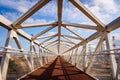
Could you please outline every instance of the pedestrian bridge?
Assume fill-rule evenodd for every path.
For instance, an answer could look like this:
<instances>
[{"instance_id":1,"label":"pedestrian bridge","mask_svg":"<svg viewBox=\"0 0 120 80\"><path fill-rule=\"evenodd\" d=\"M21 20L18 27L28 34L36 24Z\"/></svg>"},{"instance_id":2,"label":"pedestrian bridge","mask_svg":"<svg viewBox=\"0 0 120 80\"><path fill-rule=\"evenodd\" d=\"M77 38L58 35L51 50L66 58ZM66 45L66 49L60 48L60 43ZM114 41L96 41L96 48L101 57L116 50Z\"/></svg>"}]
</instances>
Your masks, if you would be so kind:
<instances>
[{"instance_id":1,"label":"pedestrian bridge","mask_svg":"<svg viewBox=\"0 0 120 80\"><path fill-rule=\"evenodd\" d=\"M7 36L5 40L5 46L1 46L0 49L0 58L1 62L0 69L0 80L120 80L120 47L116 47L115 43L119 43L120 42L115 41L115 37L111 38L111 33L116 30L119 30L120 24L120 17L117 18L108 24L105 24L98 19L97 17L78 0L69 0L70 3L92 21L95 25L84 24L80 24L64 22L62 21L64 17L62 17L63 7L64 3L62 2L65 0L56 0L57 4L57 21L53 22L46 23L32 24L23 24L25 20L26 20L34 14L39 10L52 1L53 0L40 0L31 8L14 22L12 22L4 17L3 15L0 15L0 27L4 28L7 32ZM89 35L89 36L85 38L80 34L73 29L73 28L78 29L85 29L95 31ZM30 34L25 31L25 29L28 29L33 30L33 28L39 28L37 31L40 30L37 35ZM49 35L46 35L46 33L52 30L53 29L57 30L57 33ZM25 50L21 44L24 44L25 46L30 48L30 50ZM24 39L28 41L29 45L25 42L21 40ZM89 43L95 40L97 41L93 44ZM16 44L17 48L12 47ZM73 14L69 17L74 16ZM45 28L43 31L43 27ZM1 33L4 34L6 33ZM85 34L87 33L82 33ZM13 43L14 40L14 45ZM95 46L93 47L90 46Z\"/></svg>"}]
</instances>

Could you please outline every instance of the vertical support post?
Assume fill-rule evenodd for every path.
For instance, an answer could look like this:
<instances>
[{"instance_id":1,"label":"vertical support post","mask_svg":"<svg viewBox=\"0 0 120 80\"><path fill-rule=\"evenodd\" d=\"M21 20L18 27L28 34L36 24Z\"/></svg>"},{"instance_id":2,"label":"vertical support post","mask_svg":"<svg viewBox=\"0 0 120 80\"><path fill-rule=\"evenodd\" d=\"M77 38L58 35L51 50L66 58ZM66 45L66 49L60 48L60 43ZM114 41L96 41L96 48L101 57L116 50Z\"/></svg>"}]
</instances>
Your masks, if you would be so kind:
<instances>
[{"instance_id":1,"label":"vertical support post","mask_svg":"<svg viewBox=\"0 0 120 80\"><path fill-rule=\"evenodd\" d=\"M2 79L5 80L6 80L7 72L9 63L10 55L7 51L10 51L6 49L4 54L3 55L1 62L1 69ZM13 34L12 36L13 30L9 30L11 31L8 31L7 40L6 39L5 47L11 48L11 47L12 43L11 45L13 38Z\"/></svg>"},{"instance_id":2,"label":"vertical support post","mask_svg":"<svg viewBox=\"0 0 120 80\"><path fill-rule=\"evenodd\" d=\"M99 54L99 50L101 47L103 43L105 38L105 34L103 34L100 39L95 50L95 53L93 54ZM92 66L94 59L95 61L96 56L93 56L91 62L90 63L86 69L85 73L86 72L87 72L87 74Z\"/></svg>"},{"instance_id":3,"label":"vertical support post","mask_svg":"<svg viewBox=\"0 0 120 80\"><path fill-rule=\"evenodd\" d=\"M27 62L28 68L29 66L30 71L32 71L32 67L30 61L28 59L28 55L24 54L23 52L23 48L21 47L21 43L20 45L19 39L16 32L14 32L14 39L16 43L18 48L20 49L22 54Z\"/></svg>"},{"instance_id":4,"label":"vertical support post","mask_svg":"<svg viewBox=\"0 0 120 80\"><path fill-rule=\"evenodd\" d=\"M117 69L117 65L115 57L115 55L111 55L109 56L110 58L111 65L112 71L112 75L114 80L117 80L116 75ZM112 42L111 38L110 40L111 37L109 33L106 33L105 39L106 41L106 46L108 50L113 49ZM113 53L115 51L108 51L108 53Z\"/></svg>"},{"instance_id":5,"label":"vertical support post","mask_svg":"<svg viewBox=\"0 0 120 80\"><path fill-rule=\"evenodd\" d=\"M1 65L0 68L0 80L2 80L1 68Z\"/></svg>"},{"instance_id":6,"label":"vertical support post","mask_svg":"<svg viewBox=\"0 0 120 80\"><path fill-rule=\"evenodd\" d=\"M74 57L75 49L74 49L71 56L72 56L72 63L74 66Z\"/></svg>"},{"instance_id":7,"label":"vertical support post","mask_svg":"<svg viewBox=\"0 0 120 80\"><path fill-rule=\"evenodd\" d=\"M78 66L80 65L80 62L83 57L86 50L86 46L85 45L87 44L83 45L83 47L78 59L78 63L79 61Z\"/></svg>"},{"instance_id":8,"label":"vertical support post","mask_svg":"<svg viewBox=\"0 0 120 80\"><path fill-rule=\"evenodd\" d=\"M83 70L85 73L87 65L87 61L86 50L86 43L83 47L84 51L83 52Z\"/></svg>"},{"instance_id":9,"label":"vertical support post","mask_svg":"<svg viewBox=\"0 0 120 80\"><path fill-rule=\"evenodd\" d=\"M39 59L41 66L43 65L42 60L42 51L40 45L39 48Z\"/></svg>"},{"instance_id":10,"label":"vertical support post","mask_svg":"<svg viewBox=\"0 0 120 80\"><path fill-rule=\"evenodd\" d=\"M43 66L45 64L44 57L44 49L40 50L42 51L42 60Z\"/></svg>"},{"instance_id":11,"label":"vertical support post","mask_svg":"<svg viewBox=\"0 0 120 80\"><path fill-rule=\"evenodd\" d=\"M70 64L71 60L71 55L72 51L69 52L69 57L68 61Z\"/></svg>"},{"instance_id":12,"label":"vertical support post","mask_svg":"<svg viewBox=\"0 0 120 80\"><path fill-rule=\"evenodd\" d=\"M120 53L118 56L118 60L117 69L116 76L116 80L118 80L119 76L120 66Z\"/></svg>"},{"instance_id":13,"label":"vertical support post","mask_svg":"<svg viewBox=\"0 0 120 80\"><path fill-rule=\"evenodd\" d=\"M48 51L46 51L46 62L48 62Z\"/></svg>"},{"instance_id":14,"label":"vertical support post","mask_svg":"<svg viewBox=\"0 0 120 80\"><path fill-rule=\"evenodd\" d=\"M45 65L47 63L46 56L46 50L44 50L44 57Z\"/></svg>"},{"instance_id":15,"label":"vertical support post","mask_svg":"<svg viewBox=\"0 0 120 80\"><path fill-rule=\"evenodd\" d=\"M77 55L78 47L75 51L75 56L74 54L75 58L74 60L76 61L74 63L76 67L77 63Z\"/></svg>"},{"instance_id":16,"label":"vertical support post","mask_svg":"<svg viewBox=\"0 0 120 80\"><path fill-rule=\"evenodd\" d=\"M33 47L35 58L36 60L37 59L37 62L38 64L36 64L38 68L38 65L40 66L41 64L39 60L39 54L37 54L35 46L33 44ZM35 61L36 61L35 59L34 62Z\"/></svg>"},{"instance_id":17,"label":"vertical support post","mask_svg":"<svg viewBox=\"0 0 120 80\"><path fill-rule=\"evenodd\" d=\"M73 49L70 56L70 62L72 65L73 55Z\"/></svg>"},{"instance_id":18,"label":"vertical support post","mask_svg":"<svg viewBox=\"0 0 120 80\"><path fill-rule=\"evenodd\" d=\"M32 68L33 71L34 69L34 57L33 50L33 46L34 44L32 40L30 43L30 52L31 52L30 56L30 60Z\"/></svg>"}]
</instances>

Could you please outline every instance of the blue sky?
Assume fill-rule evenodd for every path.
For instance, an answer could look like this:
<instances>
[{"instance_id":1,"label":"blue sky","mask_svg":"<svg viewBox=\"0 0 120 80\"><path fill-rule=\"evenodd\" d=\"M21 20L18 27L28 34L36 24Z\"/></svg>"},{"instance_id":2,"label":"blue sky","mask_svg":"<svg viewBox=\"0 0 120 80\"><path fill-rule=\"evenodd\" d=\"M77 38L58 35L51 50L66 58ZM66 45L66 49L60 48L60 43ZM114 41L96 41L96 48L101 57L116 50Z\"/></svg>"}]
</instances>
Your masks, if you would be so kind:
<instances>
[{"instance_id":1,"label":"blue sky","mask_svg":"<svg viewBox=\"0 0 120 80\"><path fill-rule=\"evenodd\" d=\"M120 0L80 0L91 12L101 20L104 24L108 24L109 23L113 20L120 16ZM12 22L14 22L16 20L28 10L36 3L39 1L37 0L0 0L0 15L2 15ZM38 11L24 22L23 24L41 23L53 22L57 21L57 3L56 1L58 0L51 0L48 4ZM83 24L88 24L95 25L94 23L81 12L70 3L69 0L63 0L63 7L62 20L63 22L67 22ZM85 38L89 36L90 35L96 31L91 31L84 29L77 29L72 27L70 28L77 32ZM48 27L42 28L38 28L32 29L34 28L28 29L22 29L26 32L30 34L34 34L35 35L46 28ZM7 31L0 27L0 41L6 37ZM57 33L57 28L55 28L44 35L51 35ZM119 36L119 32L120 30L115 30L117 31L112 32L112 36L113 35ZM69 32L64 29L63 29L62 33L65 34L69 34L73 35L73 34ZM3 43L0 44L3 45ZM42 41L41 39L40 41ZM5 34L2 34L3 33ZM87 34L84 34L85 33Z\"/></svg>"}]
</instances>

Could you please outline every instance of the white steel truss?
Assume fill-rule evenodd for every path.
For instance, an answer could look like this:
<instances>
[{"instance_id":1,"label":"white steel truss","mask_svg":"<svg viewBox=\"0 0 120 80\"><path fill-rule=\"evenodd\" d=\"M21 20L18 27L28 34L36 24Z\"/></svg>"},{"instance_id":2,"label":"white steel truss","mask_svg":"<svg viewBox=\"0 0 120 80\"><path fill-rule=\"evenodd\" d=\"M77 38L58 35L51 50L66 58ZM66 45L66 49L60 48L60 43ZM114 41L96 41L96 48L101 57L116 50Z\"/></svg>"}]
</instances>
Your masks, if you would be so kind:
<instances>
[{"instance_id":1,"label":"white steel truss","mask_svg":"<svg viewBox=\"0 0 120 80\"><path fill-rule=\"evenodd\" d=\"M120 26L120 17L119 17L113 21L106 25L103 23L90 11L78 0L69 0L71 3L83 13L97 25L97 26L90 25L86 24L86 25L81 24L71 23L62 22L62 14L63 4L63 0L57 0L58 9L58 13L57 18L58 16L58 21L50 23L31 24L22 24L22 23L36 12L47 4L51 0L41 0L36 4L18 19L14 22L13 23L8 20L1 15L0 16L0 25L8 30L8 34L5 47L11 48L12 47L11 44L12 39L14 39L15 40L18 47L21 51L23 50L18 38L18 34L19 35L28 40L29 42L30 40L30 51L35 53L31 53L31 60L29 61L27 56L23 53L21 54L24 56L31 71L34 69L33 55L36 55L39 60L40 61L38 61L40 65L42 65L44 64L40 62L43 60L39 59L41 55L43 56L47 56L49 52L50 53L53 53L51 54L56 55L58 54L63 56L66 54L70 55L70 57L76 53L78 52L78 48L82 46L83 48L81 52L80 56L85 54L86 53L86 49L87 43L98 38L100 38L99 42L95 50L95 54L99 54L98 52L103 43L103 41L106 41L106 45L108 50L112 49L111 48L109 38L108 40L109 33L119 28ZM6 49L6 53L3 56L2 62L0 68L0 79L2 80L6 80L6 78L8 67L10 56L7 51L10 51ZM68 27L80 28L97 31L91 35L89 37L85 38L78 33L77 33L73 30L72 30ZM40 32L36 35L34 36L32 36L21 29L25 28L29 28L42 27L44 26L49 26L48 28ZM118 70L117 65L115 62L115 56L111 55L110 58L112 71L113 79L116 79L117 73L118 75L117 68ZM87 57L84 57L84 62L83 60L84 66L84 71L89 72L90 67L91 68L93 61L96 57L94 56L92 59L92 60L88 67L86 68L87 63L86 60ZM52 35L42 36L42 35L57 27L58 29L58 30L56 34ZM76 36L69 35L62 33L61 29L62 27L66 30L74 34ZM42 54L39 54L39 57L36 53L36 50L34 46L34 44L37 44L40 49L39 52ZM56 46L57 44L57 52L55 52L51 50L49 50L49 46L50 47ZM67 46L67 49L63 52L61 54L61 50L62 46L63 45ZM46 40L44 40L41 42L40 43L38 39L43 39L41 38L46 38ZM72 39L79 40L79 43L75 43ZM82 59L81 57L77 59L78 61ZM53 38L57 38L56 37L58 38L54 40ZM44 62L47 62L47 58L46 61ZM75 60L74 64L76 62ZM71 52L72 50L72 54ZM1 77L2 75L2 79ZM64 40L65 39L67 40Z\"/></svg>"}]
</instances>

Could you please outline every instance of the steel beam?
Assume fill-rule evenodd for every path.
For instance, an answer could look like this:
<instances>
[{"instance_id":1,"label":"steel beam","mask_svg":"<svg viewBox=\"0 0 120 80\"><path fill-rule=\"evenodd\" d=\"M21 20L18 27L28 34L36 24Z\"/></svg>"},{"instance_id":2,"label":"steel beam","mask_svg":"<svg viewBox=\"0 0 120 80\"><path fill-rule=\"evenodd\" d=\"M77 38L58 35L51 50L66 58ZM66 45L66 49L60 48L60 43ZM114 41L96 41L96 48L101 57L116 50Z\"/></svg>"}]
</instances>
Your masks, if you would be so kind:
<instances>
[{"instance_id":1,"label":"steel beam","mask_svg":"<svg viewBox=\"0 0 120 80\"><path fill-rule=\"evenodd\" d=\"M78 0L70 0L71 3L75 6L82 12L90 19L95 23L97 24L97 29L101 31L104 30L105 26L95 15L91 12Z\"/></svg>"},{"instance_id":2,"label":"steel beam","mask_svg":"<svg viewBox=\"0 0 120 80\"><path fill-rule=\"evenodd\" d=\"M53 43L47 46L48 49L49 47L57 45L59 43Z\"/></svg>"},{"instance_id":3,"label":"steel beam","mask_svg":"<svg viewBox=\"0 0 120 80\"><path fill-rule=\"evenodd\" d=\"M30 9L25 13L18 19L13 23L13 26L16 28L20 27L17 25L19 25L23 22L28 18L31 16L45 5L51 0L41 0L38 2Z\"/></svg>"},{"instance_id":4,"label":"steel beam","mask_svg":"<svg viewBox=\"0 0 120 80\"><path fill-rule=\"evenodd\" d=\"M1 61L1 69L2 79L5 80L6 80L8 67L9 64L10 54L6 52L8 51L10 51L6 49L6 51L5 49L6 53L4 53ZM11 43L13 39L12 31L13 32L11 29L8 33L7 39L6 40L5 47L11 48L12 46L11 47Z\"/></svg>"},{"instance_id":5,"label":"steel beam","mask_svg":"<svg viewBox=\"0 0 120 80\"><path fill-rule=\"evenodd\" d=\"M88 42L89 42L101 36L104 32L97 32L93 34L85 40L77 44L66 51L63 53L65 53L71 50L76 48L77 47L81 46L87 43Z\"/></svg>"},{"instance_id":6,"label":"steel beam","mask_svg":"<svg viewBox=\"0 0 120 80\"><path fill-rule=\"evenodd\" d=\"M69 35L61 35L61 37L67 37L73 39L80 40L80 38L78 37L73 36Z\"/></svg>"},{"instance_id":7,"label":"steel beam","mask_svg":"<svg viewBox=\"0 0 120 80\"><path fill-rule=\"evenodd\" d=\"M110 32L120 27L120 17L117 18L111 22L106 26L106 31Z\"/></svg>"},{"instance_id":8,"label":"steel beam","mask_svg":"<svg viewBox=\"0 0 120 80\"><path fill-rule=\"evenodd\" d=\"M12 22L11 22L1 15L0 16L0 23L5 24L0 26L2 26L6 28L7 29L14 29L10 26L8 26L12 24ZM30 41L31 41L31 36L25 32L21 29L18 29L16 30L17 34L18 34L24 38ZM39 42L35 40L34 39L34 44L35 42L38 46L39 44ZM49 49L44 48L46 47L41 46L41 47L46 49L47 50ZM55 53L50 50L49 51L53 53Z\"/></svg>"},{"instance_id":9,"label":"steel beam","mask_svg":"<svg viewBox=\"0 0 120 80\"><path fill-rule=\"evenodd\" d=\"M30 56L30 61L32 69L33 71L34 69L34 55L33 50L34 42L32 40L30 43L30 53L31 51Z\"/></svg>"},{"instance_id":10,"label":"steel beam","mask_svg":"<svg viewBox=\"0 0 120 80\"><path fill-rule=\"evenodd\" d=\"M66 37L63 36L63 38L67 40L76 45L76 43L75 43L71 40Z\"/></svg>"},{"instance_id":11,"label":"steel beam","mask_svg":"<svg viewBox=\"0 0 120 80\"><path fill-rule=\"evenodd\" d=\"M80 40L86 40L82 37L77 33L70 29L65 26L63 27L72 33L80 38Z\"/></svg>"},{"instance_id":12,"label":"steel beam","mask_svg":"<svg viewBox=\"0 0 120 80\"><path fill-rule=\"evenodd\" d=\"M13 37L15 41L17 46L21 51L22 54L27 62L27 64L30 70L32 71L33 69L30 62L29 61L27 55L26 56L23 52L23 49L19 41L19 39L17 34L14 30L13 35Z\"/></svg>"},{"instance_id":13,"label":"steel beam","mask_svg":"<svg viewBox=\"0 0 120 80\"><path fill-rule=\"evenodd\" d=\"M45 36L38 37L37 39L42 39L51 37L58 34L57 32L56 34Z\"/></svg>"},{"instance_id":14,"label":"steel beam","mask_svg":"<svg viewBox=\"0 0 120 80\"><path fill-rule=\"evenodd\" d=\"M109 55L110 59L111 66L112 70L112 74L113 80L117 80L116 75L117 69L117 65L115 55ZM113 49L112 42L111 38L110 40L111 37L109 33L106 33L105 37L107 50ZM108 51L108 53L112 53L110 52L114 53L112 51Z\"/></svg>"},{"instance_id":15,"label":"steel beam","mask_svg":"<svg viewBox=\"0 0 120 80\"><path fill-rule=\"evenodd\" d=\"M105 38L105 34L103 34L100 39L95 50L95 54L99 54L99 51L101 47L103 44ZM95 61L96 56L93 56L91 61L90 62L90 63L87 68L85 72L87 72L88 73L93 64L94 59Z\"/></svg>"},{"instance_id":16,"label":"steel beam","mask_svg":"<svg viewBox=\"0 0 120 80\"><path fill-rule=\"evenodd\" d=\"M44 41L39 43L39 45L40 45L47 42L48 41L56 37L57 35L57 34L49 38Z\"/></svg>"},{"instance_id":17,"label":"steel beam","mask_svg":"<svg viewBox=\"0 0 120 80\"><path fill-rule=\"evenodd\" d=\"M51 26L53 27L49 27L36 35L32 37L32 40L34 40L38 37L44 34L54 28L56 26Z\"/></svg>"},{"instance_id":18,"label":"steel beam","mask_svg":"<svg viewBox=\"0 0 120 80\"><path fill-rule=\"evenodd\" d=\"M97 26L91 25L80 24L72 23L68 23L62 22L62 26L69 26L67 27L71 26L69 27L81 28L93 30L97 30Z\"/></svg>"},{"instance_id":19,"label":"steel beam","mask_svg":"<svg viewBox=\"0 0 120 80\"><path fill-rule=\"evenodd\" d=\"M23 29L24 28L33 28L37 27L41 27L45 26L43 27L48 26L56 26L57 24L57 22L50 22L48 23L35 24L23 24L21 25Z\"/></svg>"},{"instance_id":20,"label":"steel beam","mask_svg":"<svg viewBox=\"0 0 120 80\"><path fill-rule=\"evenodd\" d=\"M62 19L62 10L63 0L58 0L58 55L60 52L60 39L61 31Z\"/></svg>"},{"instance_id":21,"label":"steel beam","mask_svg":"<svg viewBox=\"0 0 120 80\"><path fill-rule=\"evenodd\" d=\"M58 41L58 40L58 39L51 42L44 46L45 47L46 47Z\"/></svg>"},{"instance_id":22,"label":"steel beam","mask_svg":"<svg viewBox=\"0 0 120 80\"><path fill-rule=\"evenodd\" d=\"M71 44L74 44L75 46L75 43L69 41L61 40L59 41L64 42Z\"/></svg>"},{"instance_id":23,"label":"steel beam","mask_svg":"<svg viewBox=\"0 0 120 80\"><path fill-rule=\"evenodd\" d=\"M24 38L30 41L31 41L31 36L25 32L21 29L17 29L19 30L16 30L17 34L18 34Z\"/></svg>"},{"instance_id":24,"label":"steel beam","mask_svg":"<svg viewBox=\"0 0 120 80\"><path fill-rule=\"evenodd\" d=\"M1 64L0 67L0 80L2 80L1 68Z\"/></svg>"},{"instance_id":25,"label":"steel beam","mask_svg":"<svg viewBox=\"0 0 120 80\"><path fill-rule=\"evenodd\" d=\"M84 44L82 48L82 50L80 54L79 53L78 63L79 61L78 66L80 65L81 58L82 60L84 53L85 55L86 49L86 44Z\"/></svg>"},{"instance_id":26,"label":"steel beam","mask_svg":"<svg viewBox=\"0 0 120 80\"><path fill-rule=\"evenodd\" d=\"M12 29L12 27L10 26L12 23L1 15L0 16L0 26L1 26L7 29Z\"/></svg>"}]
</instances>

